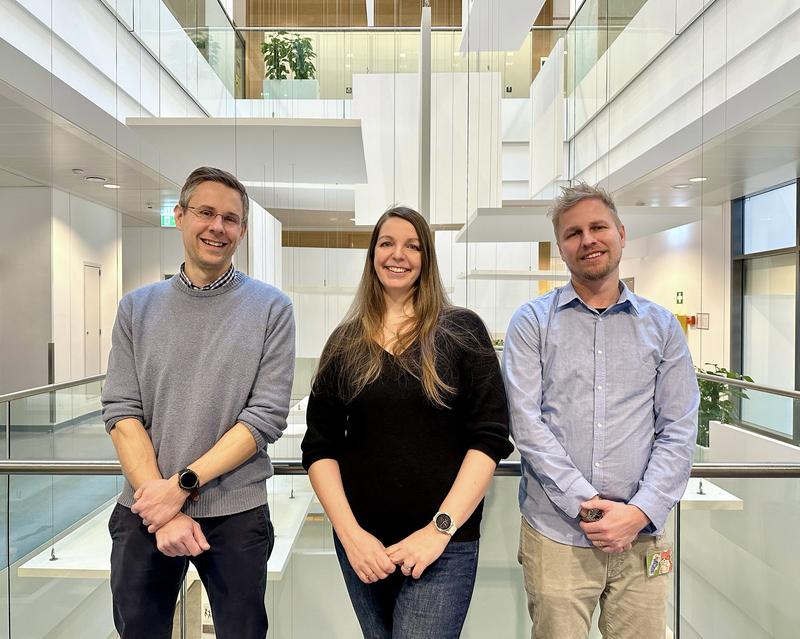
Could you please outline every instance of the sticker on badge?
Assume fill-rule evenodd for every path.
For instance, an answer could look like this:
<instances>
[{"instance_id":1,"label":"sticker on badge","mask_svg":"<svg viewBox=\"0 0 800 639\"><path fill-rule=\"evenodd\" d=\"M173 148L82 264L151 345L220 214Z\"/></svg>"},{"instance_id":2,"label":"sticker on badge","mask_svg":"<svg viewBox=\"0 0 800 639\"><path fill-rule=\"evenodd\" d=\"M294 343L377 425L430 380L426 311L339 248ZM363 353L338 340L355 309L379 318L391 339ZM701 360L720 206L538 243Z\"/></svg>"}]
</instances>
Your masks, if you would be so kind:
<instances>
[{"instance_id":1,"label":"sticker on badge","mask_svg":"<svg viewBox=\"0 0 800 639\"><path fill-rule=\"evenodd\" d=\"M671 548L661 550L656 550L646 555L646 575L651 578L656 576L668 574L672 571L672 565Z\"/></svg>"}]
</instances>

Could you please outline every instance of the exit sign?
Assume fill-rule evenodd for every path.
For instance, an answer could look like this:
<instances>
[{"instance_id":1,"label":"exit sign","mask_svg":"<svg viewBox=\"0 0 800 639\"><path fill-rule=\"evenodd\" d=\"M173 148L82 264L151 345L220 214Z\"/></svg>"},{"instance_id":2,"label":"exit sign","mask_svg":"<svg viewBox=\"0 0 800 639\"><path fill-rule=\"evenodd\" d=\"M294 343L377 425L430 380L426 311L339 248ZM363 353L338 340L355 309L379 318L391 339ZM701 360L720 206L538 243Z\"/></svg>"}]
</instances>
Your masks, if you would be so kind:
<instances>
[{"instance_id":1,"label":"exit sign","mask_svg":"<svg viewBox=\"0 0 800 639\"><path fill-rule=\"evenodd\" d=\"M161 213L161 227L174 227L176 226L175 222L174 213Z\"/></svg>"}]
</instances>

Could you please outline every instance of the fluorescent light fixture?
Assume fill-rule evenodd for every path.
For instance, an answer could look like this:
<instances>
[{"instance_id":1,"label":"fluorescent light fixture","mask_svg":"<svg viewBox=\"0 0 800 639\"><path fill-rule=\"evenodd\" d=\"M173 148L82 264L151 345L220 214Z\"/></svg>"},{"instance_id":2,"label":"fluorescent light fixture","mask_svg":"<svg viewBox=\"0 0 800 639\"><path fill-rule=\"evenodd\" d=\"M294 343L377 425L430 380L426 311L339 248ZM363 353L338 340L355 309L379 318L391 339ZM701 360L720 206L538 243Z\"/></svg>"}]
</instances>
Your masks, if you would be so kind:
<instances>
[{"instance_id":1,"label":"fluorescent light fixture","mask_svg":"<svg viewBox=\"0 0 800 639\"><path fill-rule=\"evenodd\" d=\"M690 187L690 185L688 184L676 184L671 186L673 187L671 188L678 189L685 189Z\"/></svg>"},{"instance_id":2,"label":"fluorescent light fixture","mask_svg":"<svg viewBox=\"0 0 800 639\"><path fill-rule=\"evenodd\" d=\"M704 176L696 176L698 177L693 177L689 178L689 182L703 182L708 180L708 178Z\"/></svg>"},{"instance_id":3,"label":"fluorescent light fixture","mask_svg":"<svg viewBox=\"0 0 800 639\"><path fill-rule=\"evenodd\" d=\"M84 180L89 182L98 183L104 183L107 181L105 177L92 175L90 175L85 177L84 176Z\"/></svg>"},{"instance_id":4,"label":"fluorescent light fixture","mask_svg":"<svg viewBox=\"0 0 800 639\"><path fill-rule=\"evenodd\" d=\"M112 183L105 183L104 182L103 187L109 189L121 189L120 185Z\"/></svg>"},{"instance_id":5,"label":"fluorescent light fixture","mask_svg":"<svg viewBox=\"0 0 800 639\"><path fill-rule=\"evenodd\" d=\"M287 188L311 190L354 190L356 185L352 184L338 184L334 183L330 184L314 183L278 182L269 182L241 181L245 187L262 188Z\"/></svg>"}]
</instances>

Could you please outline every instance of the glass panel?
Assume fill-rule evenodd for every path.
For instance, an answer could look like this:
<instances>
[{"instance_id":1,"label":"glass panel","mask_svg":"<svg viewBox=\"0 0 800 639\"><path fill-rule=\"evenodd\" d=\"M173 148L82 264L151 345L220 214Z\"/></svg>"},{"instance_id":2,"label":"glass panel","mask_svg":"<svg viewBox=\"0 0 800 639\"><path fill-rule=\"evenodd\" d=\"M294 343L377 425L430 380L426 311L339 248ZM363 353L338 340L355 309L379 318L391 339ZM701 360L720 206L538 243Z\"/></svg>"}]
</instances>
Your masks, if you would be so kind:
<instances>
[{"instance_id":1,"label":"glass panel","mask_svg":"<svg viewBox=\"0 0 800 639\"><path fill-rule=\"evenodd\" d=\"M0 637L6 639L10 637L8 624L9 596L9 584L7 576L9 563L9 540L8 533L9 529L8 490L8 476L0 474L0 575L3 575L0 579ZM7 459L7 451L6 447L7 437L6 431L8 403L0 402L0 436L2 440L2 446L0 450L0 459Z\"/></svg>"},{"instance_id":2,"label":"glass panel","mask_svg":"<svg viewBox=\"0 0 800 639\"><path fill-rule=\"evenodd\" d=\"M101 383L100 381L33 396L11 402L11 456L15 459L63 459L67 460L90 459L115 459L116 455L110 438L106 433L100 414L101 408L100 399Z\"/></svg>"},{"instance_id":3,"label":"glass panel","mask_svg":"<svg viewBox=\"0 0 800 639\"><path fill-rule=\"evenodd\" d=\"M764 639L796 636L800 618L800 608L796 605L800 594L800 558L796 552L797 528L800 523L800 482L796 479L703 479L703 493L692 505L683 502L680 526L680 603L681 637L723 637L733 639Z\"/></svg>"},{"instance_id":4,"label":"glass panel","mask_svg":"<svg viewBox=\"0 0 800 639\"><path fill-rule=\"evenodd\" d=\"M748 375L757 383L787 389L794 388L794 359L786 355L794 353L795 341L796 257L792 255L781 255L745 261L743 313L743 373ZM742 420L791 436L793 431L792 400L782 397L753 393L742 406Z\"/></svg>"},{"instance_id":5,"label":"glass panel","mask_svg":"<svg viewBox=\"0 0 800 639\"><path fill-rule=\"evenodd\" d=\"M793 183L783 187L745 198L744 203L744 253L752 253L793 246L796 242L797 184Z\"/></svg>"},{"instance_id":6,"label":"glass panel","mask_svg":"<svg viewBox=\"0 0 800 639\"><path fill-rule=\"evenodd\" d=\"M308 509L302 527L290 541L295 545L290 561L281 575L277 574L283 560L278 543L270 561L267 601L271 632L277 637L295 638L320 637L352 637L361 636L354 613L341 576L341 570L334 550L331 524L316 500L312 500L307 477L277 477L270 481L271 492L280 493L280 484L293 485L295 499L301 500L302 510ZM486 498L482 523L477 581L462 635L465 639L477 639L490 636L503 637L527 637L531 633L521 567L517 560L520 515L517 498L519 477L495 477ZM281 539L284 523L291 518L281 516L288 509L279 505L282 497L278 494L270 499L277 540ZM662 544L666 547L672 546L673 526L671 517ZM597 626L599 608L595 611L590 639L601 639ZM672 598L671 594L667 603L668 628L672 629ZM672 573L667 578L670 582L668 590L672 594Z\"/></svg>"},{"instance_id":7,"label":"glass panel","mask_svg":"<svg viewBox=\"0 0 800 639\"><path fill-rule=\"evenodd\" d=\"M11 604L9 617L11 636L34 639L112 636L114 631L109 580L110 539L107 524L120 484L119 476L42 476L10 476L10 499L8 503L10 546L10 562L8 580Z\"/></svg>"}]
</instances>

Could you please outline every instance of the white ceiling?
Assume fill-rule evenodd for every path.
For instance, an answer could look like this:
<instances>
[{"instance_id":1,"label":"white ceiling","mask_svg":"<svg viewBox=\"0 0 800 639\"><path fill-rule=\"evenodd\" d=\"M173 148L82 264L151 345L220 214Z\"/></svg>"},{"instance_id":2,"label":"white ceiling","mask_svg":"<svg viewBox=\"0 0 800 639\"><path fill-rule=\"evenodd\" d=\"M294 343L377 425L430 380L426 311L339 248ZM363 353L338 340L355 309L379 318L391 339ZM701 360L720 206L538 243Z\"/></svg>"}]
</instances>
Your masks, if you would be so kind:
<instances>
[{"instance_id":1,"label":"white ceiling","mask_svg":"<svg viewBox=\"0 0 800 639\"><path fill-rule=\"evenodd\" d=\"M158 225L161 203L177 200L177 186L140 162L133 160L5 83L0 81L0 186L53 186L120 211L146 224ZM85 180L85 176L101 176L113 183L122 184L123 188L113 190ZM73 169L83 170L83 175L74 174Z\"/></svg>"},{"instance_id":2,"label":"white ceiling","mask_svg":"<svg viewBox=\"0 0 800 639\"><path fill-rule=\"evenodd\" d=\"M516 206L497 208L480 208L470 218L467 224L456 237L457 242L532 242L555 241L552 225L547 213L553 202L541 201L534 206ZM619 206L619 215L625 227L627 239L631 240L696 221L701 218L701 207L661 207L656 210L643 206Z\"/></svg>"},{"instance_id":3,"label":"white ceiling","mask_svg":"<svg viewBox=\"0 0 800 639\"><path fill-rule=\"evenodd\" d=\"M172 180L180 181L196 167L210 164L234 172L240 180L268 185L284 183L300 186L304 184L337 184L350 185L366 183L367 179L360 120L286 118L129 118L125 123L158 151L161 172Z\"/></svg>"},{"instance_id":4,"label":"white ceiling","mask_svg":"<svg viewBox=\"0 0 800 639\"><path fill-rule=\"evenodd\" d=\"M714 206L797 178L800 173L800 91L794 95L721 134L714 137L673 161L661 166L640 179L615 191L615 200L621 204L633 204L641 202L648 206ZM691 183L687 180L693 177L707 177L707 181ZM690 184L689 188L675 189L675 184Z\"/></svg>"}]
</instances>

